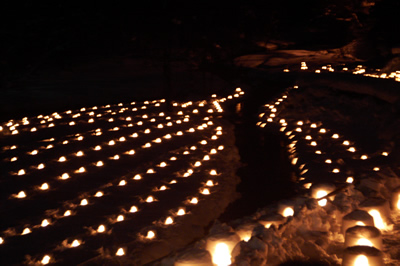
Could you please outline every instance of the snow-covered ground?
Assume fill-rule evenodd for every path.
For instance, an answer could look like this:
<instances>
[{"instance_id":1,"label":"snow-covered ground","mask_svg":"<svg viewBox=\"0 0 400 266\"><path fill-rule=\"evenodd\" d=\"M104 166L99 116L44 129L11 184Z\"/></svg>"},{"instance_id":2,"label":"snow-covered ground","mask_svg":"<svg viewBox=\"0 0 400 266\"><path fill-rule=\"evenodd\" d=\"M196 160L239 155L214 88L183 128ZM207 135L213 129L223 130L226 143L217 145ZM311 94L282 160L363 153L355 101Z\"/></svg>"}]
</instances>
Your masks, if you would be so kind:
<instances>
[{"instance_id":1,"label":"snow-covered ground","mask_svg":"<svg viewBox=\"0 0 400 266\"><path fill-rule=\"evenodd\" d=\"M276 98L261 107L257 126L262 130L279 131L287 137L286 145L291 162L297 173L297 180L299 193L292 198L262 208L251 216L233 221L228 224L215 223L206 237L182 251L161 261L157 265L196 265L201 262L205 265L274 265L285 263L296 265L303 262L327 265L396 265L400 264L399 247L399 222L400 210L398 203L399 197L400 175L397 153L399 142L398 134L400 127L397 110L391 103L369 95L343 91L325 86L319 86L315 84L290 87ZM360 66L353 70L341 67L340 71L347 71L368 76L396 79L397 74L372 73ZM330 65L310 70L304 62L301 69L317 73L339 71Z\"/></svg>"}]
</instances>

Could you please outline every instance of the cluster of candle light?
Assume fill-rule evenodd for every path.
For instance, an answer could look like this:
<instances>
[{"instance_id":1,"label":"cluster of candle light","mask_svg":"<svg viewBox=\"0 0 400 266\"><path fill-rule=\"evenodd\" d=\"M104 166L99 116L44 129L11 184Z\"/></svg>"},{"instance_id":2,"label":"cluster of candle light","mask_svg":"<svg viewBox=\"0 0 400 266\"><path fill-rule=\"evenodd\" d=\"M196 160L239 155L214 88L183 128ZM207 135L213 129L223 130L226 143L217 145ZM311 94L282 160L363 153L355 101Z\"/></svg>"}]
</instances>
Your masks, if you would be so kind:
<instances>
[{"instance_id":1,"label":"cluster of candle light","mask_svg":"<svg viewBox=\"0 0 400 266\"><path fill-rule=\"evenodd\" d=\"M365 66L361 65L357 65L356 67L349 69L351 68L341 65L335 67L329 64L318 67L311 70L308 66L306 62L301 62L300 70L314 71L314 73L333 72L341 72L350 73L358 75L362 75L368 77L384 79L391 79L397 81L395 82L400 82L400 71L398 71L387 73L384 72L380 69L370 69ZM282 72L290 72L290 69L286 68Z\"/></svg>"},{"instance_id":2,"label":"cluster of candle light","mask_svg":"<svg viewBox=\"0 0 400 266\"><path fill-rule=\"evenodd\" d=\"M159 218L154 224L161 227L175 224L179 217L185 215L201 200L214 192L220 171L209 167L215 155L224 150L220 137L225 133L214 114L223 112L221 103L241 96L245 93L238 87L234 94L219 98L214 94L209 101L173 103L173 113L164 111L165 100L146 101L142 103L119 104L85 108L79 110L56 113L18 120L11 120L1 125L0 132L11 144L0 148L4 157L3 161L11 170L6 178L18 178L21 189L11 193L4 203L10 202L35 200L44 197L45 193L55 189L62 190L64 184L73 179L81 179L83 183L86 176L95 175L109 164L120 161L128 161L139 156L146 151L151 151L163 143L175 143L173 148L158 160L151 161L147 168L135 165L122 176L112 176L102 185L97 184L89 190L76 197L63 202L58 209L46 210L39 225L30 225L29 217L24 218L25 227L19 226L20 221L15 221L15 226L7 229L0 235L0 245L5 246L10 239L23 237L40 228L50 227L66 217L84 214L86 206L104 203L110 195L120 188L122 195L130 192L124 189L144 180L154 178L157 172L172 167L167 181L160 177L159 183L146 188L137 204L121 203L120 210L90 227L87 233L69 237L60 243L57 248L50 250L43 255L34 254L35 262L43 264L54 262L59 259L54 254L59 253L59 247L72 248L84 245L88 238L105 233L109 238L114 224L139 219L138 214L131 216L150 204L159 201L157 194L174 189L174 185L193 176L205 180L198 185L197 193L185 199L175 208L168 211L171 215ZM25 188L23 180L41 180L43 169L56 168L58 173L51 177L34 185ZM157 238L157 227L149 226L150 230L142 229L138 235L138 241L147 241ZM80 158L84 159L82 165L75 169L71 168L70 162L75 162ZM126 247L120 247L114 253L116 257L126 255ZM39 164L30 164L30 158L47 158ZM69 150L79 147L76 151L60 154L57 150ZM102 156L102 151L115 151L114 155ZM18 143L25 139L36 139L28 144ZM192 136L192 140L178 141L185 136ZM176 170L177 165L185 168ZM65 131L74 133L63 135Z\"/></svg>"},{"instance_id":3,"label":"cluster of candle light","mask_svg":"<svg viewBox=\"0 0 400 266\"><path fill-rule=\"evenodd\" d=\"M286 90L279 98L264 106L259 116L260 120L256 125L264 129L268 124L280 126L280 131L287 137L288 143L287 148L292 165L298 170L298 180L305 189L310 189L310 196L316 199L320 207L326 207L329 202L334 200L335 191L337 187L331 183L318 183L317 179L309 180L308 173L311 168L326 169L326 176L342 173L340 177L334 178L335 182L349 183L349 187L355 180L354 175L346 175L350 172L355 173L354 169L348 171L350 166L346 164L347 160L371 161L375 157L389 157L389 151L382 151L372 154L361 153L355 146L355 142L344 138L343 134L339 134L330 129L323 126L322 121L296 120L285 114L283 104L293 90L299 88L295 86ZM400 189L393 191L391 203L384 199L374 199L368 198L359 205L357 209L342 218L342 231L345 240L344 244L343 265L383 265L383 256L382 233L392 231L390 204L394 213L400 212ZM379 166L368 164L371 172L377 172L381 170ZM333 150L337 151L338 156L330 152ZM308 165L312 160L313 164Z\"/></svg>"}]
</instances>

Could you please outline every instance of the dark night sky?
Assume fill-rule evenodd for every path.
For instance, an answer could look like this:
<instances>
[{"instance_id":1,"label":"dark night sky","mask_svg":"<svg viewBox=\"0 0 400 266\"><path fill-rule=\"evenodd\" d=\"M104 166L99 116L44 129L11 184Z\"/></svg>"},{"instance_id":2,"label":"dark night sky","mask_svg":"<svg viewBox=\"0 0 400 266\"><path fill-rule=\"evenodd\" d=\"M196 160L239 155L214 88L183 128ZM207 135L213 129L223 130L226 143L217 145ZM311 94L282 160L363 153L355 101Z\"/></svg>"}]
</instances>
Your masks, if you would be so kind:
<instances>
[{"instance_id":1,"label":"dark night sky","mask_svg":"<svg viewBox=\"0 0 400 266\"><path fill-rule=\"evenodd\" d=\"M364 13L360 0L348 1L341 0L267 1L240 1L227 4L216 1L168 1L146 1L125 3L120 1L115 3L62 1L7 1L0 4L1 20L0 31L2 38L0 45L0 68L2 73L0 79L14 79L14 72L29 70L34 64L54 64L82 55L109 55L133 53L142 54L151 51L158 51L167 44L173 48L197 52L219 44L230 57L250 52L255 42L275 39L293 42L306 48L329 48L341 46L354 39L360 30L355 28L356 23L336 19L341 18L352 18L352 13L358 14L358 18L363 25L361 32L367 27L372 28L372 38L381 38L390 45L399 43L400 38L395 34L398 21L397 11L400 7L399 1L389 0L377 0L369 15Z\"/></svg>"}]
</instances>

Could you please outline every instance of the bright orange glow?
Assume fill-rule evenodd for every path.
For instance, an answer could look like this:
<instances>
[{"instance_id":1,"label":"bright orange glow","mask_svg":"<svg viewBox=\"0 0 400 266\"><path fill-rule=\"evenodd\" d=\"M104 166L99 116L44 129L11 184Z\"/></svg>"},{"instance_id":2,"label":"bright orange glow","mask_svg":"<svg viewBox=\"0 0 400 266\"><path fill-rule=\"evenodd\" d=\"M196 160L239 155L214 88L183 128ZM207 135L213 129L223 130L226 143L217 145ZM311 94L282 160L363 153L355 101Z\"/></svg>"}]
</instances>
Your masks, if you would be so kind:
<instances>
[{"instance_id":1,"label":"bright orange glow","mask_svg":"<svg viewBox=\"0 0 400 266\"><path fill-rule=\"evenodd\" d=\"M317 191L316 196L317 200L319 198L325 197L328 193L327 192L323 190L319 190L320 191ZM319 206L326 206L327 202L327 199L323 199L318 201Z\"/></svg>"},{"instance_id":2,"label":"bright orange glow","mask_svg":"<svg viewBox=\"0 0 400 266\"><path fill-rule=\"evenodd\" d=\"M172 217L167 217L167 219L166 219L164 224L167 225L169 225L173 223L173 221Z\"/></svg>"},{"instance_id":3,"label":"bright orange glow","mask_svg":"<svg viewBox=\"0 0 400 266\"><path fill-rule=\"evenodd\" d=\"M198 203L198 199L195 197L193 197L190 201L191 204L197 204Z\"/></svg>"},{"instance_id":4,"label":"bright orange glow","mask_svg":"<svg viewBox=\"0 0 400 266\"><path fill-rule=\"evenodd\" d=\"M231 260L231 256L228 245L224 243L218 243L216 246L214 251L212 255L212 260L215 265L220 266L226 266L231 265L232 261Z\"/></svg>"},{"instance_id":5,"label":"bright orange glow","mask_svg":"<svg viewBox=\"0 0 400 266\"><path fill-rule=\"evenodd\" d=\"M294 211L293 208L290 207L286 207L283 212L283 216L286 217L292 216L294 215Z\"/></svg>"},{"instance_id":6,"label":"bright orange glow","mask_svg":"<svg viewBox=\"0 0 400 266\"><path fill-rule=\"evenodd\" d=\"M125 252L123 248L119 248L116 253L116 256L121 256L125 255Z\"/></svg>"},{"instance_id":7,"label":"bright orange glow","mask_svg":"<svg viewBox=\"0 0 400 266\"><path fill-rule=\"evenodd\" d=\"M130 213L134 213L138 211L138 208L135 206L131 206L130 210L129 211Z\"/></svg>"},{"instance_id":8,"label":"bright orange glow","mask_svg":"<svg viewBox=\"0 0 400 266\"><path fill-rule=\"evenodd\" d=\"M370 210L368 213L373 217L375 226L376 227L381 230L384 229L385 229L385 224L383 220L379 211L377 210Z\"/></svg>"},{"instance_id":9,"label":"bright orange glow","mask_svg":"<svg viewBox=\"0 0 400 266\"><path fill-rule=\"evenodd\" d=\"M150 231L147 232L147 234L146 238L149 239L154 239L155 237L155 232L150 230Z\"/></svg>"},{"instance_id":10,"label":"bright orange glow","mask_svg":"<svg viewBox=\"0 0 400 266\"><path fill-rule=\"evenodd\" d=\"M177 213L178 216L181 216L186 214L185 210L182 208L180 208Z\"/></svg>"},{"instance_id":11,"label":"bright orange glow","mask_svg":"<svg viewBox=\"0 0 400 266\"><path fill-rule=\"evenodd\" d=\"M42 259L41 262L41 264L46 265L50 263L51 257L49 255L45 255Z\"/></svg>"},{"instance_id":12,"label":"bright orange glow","mask_svg":"<svg viewBox=\"0 0 400 266\"><path fill-rule=\"evenodd\" d=\"M354 262L354 266L368 266L370 265L368 259L365 255L358 255Z\"/></svg>"},{"instance_id":13,"label":"bright orange glow","mask_svg":"<svg viewBox=\"0 0 400 266\"><path fill-rule=\"evenodd\" d=\"M76 239L71 243L71 247L77 247L81 245L81 242L79 240Z\"/></svg>"},{"instance_id":14,"label":"bright orange glow","mask_svg":"<svg viewBox=\"0 0 400 266\"><path fill-rule=\"evenodd\" d=\"M363 246L368 246L373 247L373 246L372 242L365 238L361 238L357 241L356 245Z\"/></svg>"}]
</instances>

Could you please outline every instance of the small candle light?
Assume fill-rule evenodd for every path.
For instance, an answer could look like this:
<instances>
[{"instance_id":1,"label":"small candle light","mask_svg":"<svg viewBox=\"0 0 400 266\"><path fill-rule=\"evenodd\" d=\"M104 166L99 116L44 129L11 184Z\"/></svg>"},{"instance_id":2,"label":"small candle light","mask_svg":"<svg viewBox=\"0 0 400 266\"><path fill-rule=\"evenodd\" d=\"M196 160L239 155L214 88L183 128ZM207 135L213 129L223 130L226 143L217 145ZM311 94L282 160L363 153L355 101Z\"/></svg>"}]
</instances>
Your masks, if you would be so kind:
<instances>
[{"instance_id":1,"label":"small candle light","mask_svg":"<svg viewBox=\"0 0 400 266\"><path fill-rule=\"evenodd\" d=\"M31 232L30 228L24 228L23 233L22 231L21 235L25 235L31 233Z\"/></svg>"},{"instance_id":2,"label":"small candle light","mask_svg":"<svg viewBox=\"0 0 400 266\"><path fill-rule=\"evenodd\" d=\"M154 197L152 196L148 196L145 201L148 203L150 203L154 201Z\"/></svg>"},{"instance_id":3,"label":"small candle light","mask_svg":"<svg viewBox=\"0 0 400 266\"><path fill-rule=\"evenodd\" d=\"M365 246L352 246L354 247L349 247L344 250L344 252L342 264L344 266L382 266L384 265L383 260L383 256L382 252L377 249L373 247Z\"/></svg>"},{"instance_id":4,"label":"small candle light","mask_svg":"<svg viewBox=\"0 0 400 266\"><path fill-rule=\"evenodd\" d=\"M185 209L181 208L180 208L176 214L176 215L181 216L185 215L186 214Z\"/></svg>"},{"instance_id":5,"label":"small candle light","mask_svg":"<svg viewBox=\"0 0 400 266\"><path fill-rule=\"evenodd\" d=\"M81 241L80 241L76 239L71 243L71 245L69 246L73 247L77 247L81 245Z\"/></svg>"},{"instance_id":6,"label":"small candle light","mask_svg":"<svg viewBox=\"0 0 400 266\"><path fill-rule=\"evenodd\" d=\"M125 254L125 252L123 248L119 248L116 253L116 256L124 256Z\"/></svg>"},{"instance_id":7,"label":"small candle light","mask_svg":"<svg viewBox=\"0 0 400 266\"><path fill-rule=\"evenodd\" d=\"M149 239L154 239L156 235L154 231L151 230L147 232L146 238Z\"/></svg>"},{"instance_id":8,"label":"small candle light","mask_svg":"<svg viewBox=\"0 0 400 266\"><path fill-rule=\"evenodd\" d=\"M38 188L41 190L48 190L49 188L49 187L48 183L44 183Z\"/></svg>"},{"instance_id":9,"label":"small candle light","mask_svg":"<svg viewBox=\"0 0 400 266\"><path fill-rule=\"evenodd\" d=\"M217 175L217 171L214 169L210 171L210 175Z\"/></svg>"},{"instance_id":10,"label":"small candle light","mask_svg":"<svg viewBox=\"0 0 400 266\"><path fill-rule=\"evenodd\" d=\"M50 263L51 259L52 258L48 255L46 255L42 258L41 263L41 264L46 265Z\"/></svg>"},{"instance_id":11,"label":"small candle light","mask_svg":"<svg viewBox=\"0 0 400 266\"><path fill-rule=\"evenodd\" d=\"M44 219L41 224L41 227L46 227L50 224L49 220L45 219Z\"/></svg>"},{"instance_id":12,"label":"small candle light","mask_svg":"<svg viewBox=\"0 0 400 266\"><path fill-rule=\"evenodd\" d=\"M18 198L25 198L26 196L25 192L24 191L20 191L16 196Z\"/></svg>"},{"instance_id":13,"label":"small candle light","mask_svg":"<svg viewBox=\"0 0 400 266\"><path fill-rule=\"evenodd\" d=\"M164 223L166 225L168 225L173 224L173 220L172 217L167 217Z\"/></svg>"},{"instance_id":14,"label":"small candle light","mask_svg":"<svg viewBox=\"0 0 400 266\"><path fill-rule=\"evenodd\" d=\"M18 175L24 175L25 174L25 170L23 169L22 169L18 171Z\"/></svg>"},{"instance_id":15,"label":"small candle light","mask_svg":"<svg viewBox=\"0 0 400 266\"><path fill-rule=\"evenodd\" d=\"M60 178L63 180L69 179L70 177L68 173L63 173Z\"/></svg>"},{"instance_id":16,"label":"small candle light","mask_svg":"<svg viewBox=\"0 0 400 266\"><path fill-rule=\"evenodd\" d=\"M201 194L205 195L209 195L210 193L209 189L208 188L204 188L203 190L202 188Z\"/></svg>"},{"instance_id":17,"label":"small candle light","mask_svg":"<svg viewBox=\"0 0 400 266\"><path fill-rule=\"evenodd\" d=\"M101 191L97 191L99 192L96 192L95 197L101 197L105 194Z\"/></svg>"},{"instance_id":18,"label":"small candle light","mask_svg":"<svg viewBox=\"0 0 400 266\"><path fill-rule=\"evenodd\" d=\"M135 206L131 206L130 210L128 211L131 213L136 213L138 210L139 209Z\"/></svg>"},{"instance_id":19,"label":"small candle light","mask_svg":"<svg viewBox=\"0 0 400 266\"><path fill-rule=\"evenodd\" d=\"M198 199L195 197L193 197L190 201L191 204L197 204L198 203Z\"/></svg>"}]
</instances>

